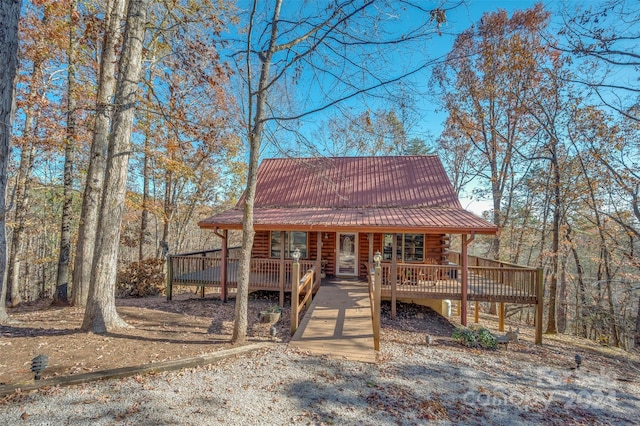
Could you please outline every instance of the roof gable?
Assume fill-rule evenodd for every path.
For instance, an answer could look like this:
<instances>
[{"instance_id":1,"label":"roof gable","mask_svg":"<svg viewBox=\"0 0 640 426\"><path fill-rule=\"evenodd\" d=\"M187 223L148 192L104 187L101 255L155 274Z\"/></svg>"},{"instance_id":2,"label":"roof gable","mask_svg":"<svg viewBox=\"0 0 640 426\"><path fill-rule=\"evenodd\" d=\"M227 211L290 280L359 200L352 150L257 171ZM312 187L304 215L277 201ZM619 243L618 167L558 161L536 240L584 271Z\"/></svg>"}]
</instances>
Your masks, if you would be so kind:
<instances>
[{"instance_id":1,"label":"roof gable","mask_svg":"<svg viewBox=\"0 0 640 426\"><path fill-rule=\"evenodd\" d=\"M435 155L429 156L342 157L298 158L263 159L258 171L256 196L254 208L337 208L430 207L462 208L439 158ZM244 195L238 204L239 208L244 202Z\"/></svg>"}]
</instances>

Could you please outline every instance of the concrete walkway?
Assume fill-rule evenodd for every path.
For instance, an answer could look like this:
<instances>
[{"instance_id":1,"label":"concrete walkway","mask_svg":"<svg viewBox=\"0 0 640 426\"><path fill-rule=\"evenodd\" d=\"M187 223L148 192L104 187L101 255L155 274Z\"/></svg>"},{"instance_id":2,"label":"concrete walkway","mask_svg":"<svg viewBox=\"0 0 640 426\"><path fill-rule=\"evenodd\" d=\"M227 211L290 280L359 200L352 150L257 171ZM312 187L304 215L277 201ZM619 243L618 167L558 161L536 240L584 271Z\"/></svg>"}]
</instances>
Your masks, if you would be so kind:
<instances>
[{"instance_id":1,"label":"concrete walkway","mask_svg":"<svg viewBox=\"0 0 640 426\"><path fill-rule=\"evenodd\" d=\"M354 280L346 280L335 279L323 281L297 331L290 342L290 345L314 354L331 356L335 358L374 363L376 362L376 353L373 347L373 334L370 303L367 283Z\"/></svg>"}]
</instances>

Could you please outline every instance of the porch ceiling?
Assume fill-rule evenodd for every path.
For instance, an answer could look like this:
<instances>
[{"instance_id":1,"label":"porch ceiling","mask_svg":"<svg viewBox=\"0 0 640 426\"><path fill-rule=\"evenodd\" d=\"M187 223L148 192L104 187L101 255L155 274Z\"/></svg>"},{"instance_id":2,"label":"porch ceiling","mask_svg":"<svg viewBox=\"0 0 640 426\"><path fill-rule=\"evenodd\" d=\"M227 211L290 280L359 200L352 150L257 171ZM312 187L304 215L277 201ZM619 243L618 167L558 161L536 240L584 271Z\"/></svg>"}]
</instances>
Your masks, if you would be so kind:
<instances>
[{"instance_id":1,"label":"porch ceiling","mask_svg":"<svg viewBox=\"0 0 640 426\"><path fill-rule=\"evenodd\" d=\"M495 234L499 230L495 225L471 213L459 208L419 208L384 207L377 208L254 208L254 230L303 230L307 231L344 230L356 230L360 232L411 232L440 233L464 233ZM242 209L234 208L199 222L200 228L242 229Z\"/></svg>"}]
</instances>

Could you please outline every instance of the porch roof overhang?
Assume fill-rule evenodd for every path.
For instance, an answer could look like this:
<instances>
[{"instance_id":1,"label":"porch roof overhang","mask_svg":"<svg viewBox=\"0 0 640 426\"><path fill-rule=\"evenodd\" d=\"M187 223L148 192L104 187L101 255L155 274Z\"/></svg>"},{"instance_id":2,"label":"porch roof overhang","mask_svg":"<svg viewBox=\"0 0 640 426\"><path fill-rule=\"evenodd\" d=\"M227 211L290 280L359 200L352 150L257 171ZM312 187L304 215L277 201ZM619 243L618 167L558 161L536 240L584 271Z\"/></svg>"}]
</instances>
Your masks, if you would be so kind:
<instances>
[{"instance_id":1,"label":"porch roof overhang","mask_svg":"<svg viewBox=\"0 0 640 426\"><path fill-rule=\"evenodd\" d=\"M461 208L440 207L436 208L412 207L379 207L371 208L254 208L254 231L271 230L330 231L383 232L410 232L467 234L471 233L486 234L495 234L499 231L497 226ZM199 222L200 228L219 229L242 229L243 212L241 208L234 208L218 214Z\"/></svg>"}]
</instances>

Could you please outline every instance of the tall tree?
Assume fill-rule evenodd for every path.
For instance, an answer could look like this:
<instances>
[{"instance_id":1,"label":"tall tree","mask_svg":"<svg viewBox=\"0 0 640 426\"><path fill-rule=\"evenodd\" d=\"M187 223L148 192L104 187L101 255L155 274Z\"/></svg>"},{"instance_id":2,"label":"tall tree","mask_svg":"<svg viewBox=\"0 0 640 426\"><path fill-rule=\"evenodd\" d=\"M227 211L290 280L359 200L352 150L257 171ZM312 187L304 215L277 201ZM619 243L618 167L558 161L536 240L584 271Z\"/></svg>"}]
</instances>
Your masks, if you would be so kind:
<instances>
[{"instance_id":1,"label":"tall tree","mask_svg":"<svg viewBox=\"0 0 640 426\"><path fill-rule=\"evenodd\" d=\"M124 14L124 0L109 0L105 13L104 32L102 46L94 127L88 169L83 197L77 246L77 252L75 257L72 284L73 288L72 292L73 304L77 306L85 306L88 298L92 264L93 260L98 222L98 214L104 181L105 168L112 109L111 100L114 94L116 82L115 73L117 63L116 50L119 43L121 31L121 20Z\"/></svg>"},{"instance_id":2,"label":"tall tree","mask_svg":"<svg viewBox=\"0 0 640 426\"><path fill-rule=\"evenodd\" d=\"M530 91L540 81L541 75L537 64L538 58L546 49L539 33L548 23L549 13L539 4L528 10L517 11L509 18L505 10L485 14L477 25L459 35L445 61L434 73L434 82L443 92L444 106L449 113L444 130L460 139L446 139L449 145L455 140L471 149L484 160L475 164L478 168L474 173L489 186L488 191L493 202L492 221L501 228L509 221L510 208L504 197L506 192L518 178L516 174L517 150L529 142L527 107ZM493 240L491 251L493 258L500 259L500 240L497 235Z\"/></svg>"},{"instance_id":3,"label":"tall tree","mask_svg":"<svg viewBox=\"0 0 640 426\"><path fill-rule=\"evenodd\" d=\"M545 77L531 94L531 100L528 111L538 125L540 144L534 148L534 153L528 160L540 160L548 162L550 195L550 204L553 210L551 235L552 243L550 252L551 272L548 289L549 297L546 333L553 334L557 333L557 319L556 321L558 284L561 263L560 258L561 224L563 220L566 193L563 189L565 164L562 157L567 154L562 142L565 137L567 123L571 121L567 117L566 111L577 101L568 98L564 86L565 77L563 60L557 57L550 63L540 65L549 67L544 71Z\"/></svg>"},{"instance_id":4,"label":"tall tree","mask_svg":"<svg viewBox=\"0 0 640 426\"><path fill-rule=\"evenodd\" d=\"M77 136L76 131L77 85L76 75L78 40L77 34L78 19L77 0L70 0L69 5L69 39L67 53L68 60L67 81L67 115L66 134L64 146L63 193L63 201L60 230L60 240L56 286L54 294L54 303L61 305L68 304L69 265L71 254L71 230L73 191L73 160Z\"/></svg>"},{"instance_id":5,"label":"tall tree","mask_svg":"<svg viewBox=\"0 0 640 426\"><path fill-rule=\"evenodd\" d=\"M34 48L30 49L32 65L24 110L24 126L20 154L20 160L15 190L15 200L16 204L11 246L8 263L7 286L7 302L12 306L16 306L21 303L20 284L20 274L23 249L23 238L27 213L28 200L29 180L33 163L33 156L36 145L37 131L37 115L39 111L38 102L42 68L48 51L46 47L48 43L48 32L43 30L49 23L50 8L45 7L38 26L34 28L31 34L35 34L33 43Z\"/></svg>"},{"instance_id":6,"label":"tall tree","mask_svg":"<svg viewBox=\"0 0 640 426\"><path fill-rule=\"evenodd\" d=\"M132 144L130 139L138 93L138 84L141 72L143 45L149 0L130 0L128 8L114 101L115 105L107 155L107 165L98 221L98 226L88 299L82 326L82 330L102 333L114 328L128 326L118 315L115 306L115 288L116 282L118 249L127 182L128 162Z\"/></svg>"},{"instance_id":7,"label":"tall tree","mask_svg":"<svg viewBox=\"0 0 640 426\"><path fill-rule=\"evenodd\" d=\"M419 3L405 2L399 3L355 0L292 4L283 12L281 0L262 2L254 0L249 11L243 36L239 43L243 45L234 56L239 73L246 88L245 107L245 127L249 156L243 219L242 253L239 266L235 318L232 340L240 343L246 338L249 270L254 235L253 204L255 197L258 160L263 142L275 139L274 135L278 130L294 129L300 120L365 94L370 93L424 70L430 63L422 57L419 64L412 64L407 54L401 68L392 62L410 49L414 52L424 48L426 39L437 32L446 21L446 9L426 10ZM398 29L397 20L414 13L425 17L417 26ZM298 97L295 89L298 85L305 89ZM284 95L276 100L275 93L282 89Z\"/></svg>"},{"instance_id":8,"label":"tall tree","mask_svg":"<svg viewBox=\"0 0 640 426\"><path fill-rule=\"evenodd\" d=\"M4 301L6 296L6 273L7 257L6 224L7 205L6 204L7 177L11 142L14 98L14 88L17 65L18 35L18 20L22 2L18 0L8 0L0 2L0 54L1 59L0 63L0 323L5 324L9 319Z\"/></svg>"}]
</instances>

